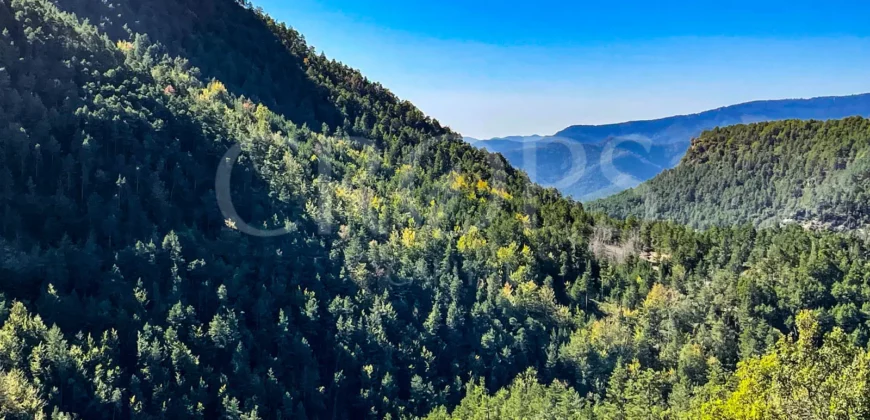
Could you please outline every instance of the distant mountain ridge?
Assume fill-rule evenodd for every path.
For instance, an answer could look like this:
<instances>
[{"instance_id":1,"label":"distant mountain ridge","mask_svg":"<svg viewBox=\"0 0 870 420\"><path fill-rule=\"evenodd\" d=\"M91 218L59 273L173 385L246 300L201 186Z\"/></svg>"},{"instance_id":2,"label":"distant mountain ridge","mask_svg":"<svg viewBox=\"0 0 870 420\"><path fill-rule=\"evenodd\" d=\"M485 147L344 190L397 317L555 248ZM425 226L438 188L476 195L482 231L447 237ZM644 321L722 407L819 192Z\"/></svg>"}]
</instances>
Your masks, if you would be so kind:
<instances>
[{"instance_id":1,"label":"distant mountain ridge","mask_svg":"<svg viewBox=\"0 0 870 420\"><path fill-rule=\"evenodd\" d=\"M833 96L804 99L789 99L756 101L723 107L698 113L657 119L602 125L575 125L562 130L551 136L512 136L487 140L465 139L472 145L502 154L514 165L527 171L533 180L543 185L557 187L564 193L582 201L597 199L636 186L667 169L673 168L685 154L692 139L702 132L716 127L791 119L818 120L840 119L852 116L870 116L870 93L846 96ZM577 168L577 153L583 150L585 165ZM582 148L568 148L573 143L580 144ZM602 158L611 160L603 163Z\"/></svg>"},{"instance_id":2,"label":"distant mountain ridge","mask_svg":"<svg viewBox=\"0 0 870 420\"><path fill-rule=\"evenodd\" d=\"M707 129L711 123L719 126L791 119L832 119L831 115L837 115L868 112L870 105L870 93L845 96L832 96L801 99L760 100L722 107L693 114L681 115L651 120L643 120L603 125L575 125L558 132L554 136L571 138L585 142L596 142L611 136L625 136L643 133L656 133L656 137L650 138L657 143L682 141L684 133Z\"/></svg>"}]
</instances>

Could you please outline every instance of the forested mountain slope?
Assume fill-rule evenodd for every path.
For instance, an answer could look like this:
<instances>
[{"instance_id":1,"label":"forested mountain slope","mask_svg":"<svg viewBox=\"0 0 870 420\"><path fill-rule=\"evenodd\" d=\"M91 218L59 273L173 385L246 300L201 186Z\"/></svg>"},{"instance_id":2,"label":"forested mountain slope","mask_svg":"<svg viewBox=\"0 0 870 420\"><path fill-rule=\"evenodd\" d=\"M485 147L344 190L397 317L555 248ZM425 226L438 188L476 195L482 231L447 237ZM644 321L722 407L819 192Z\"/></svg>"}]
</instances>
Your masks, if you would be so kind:
<instances>
[{"instance_id":1,"label":"forested mountain slope","mask_svg":"<svg viewBox=\"0 0 870 420\"><path fill-rule=\"evenodd\" d=\"M870 120L856 117L842 120L820 121L801 121L793 120L718 128L704 133L692 143L690 150L678 167L662 174L634 189L590 204L591 208L607 212L617 217L631 216L671 220L697 227L746 223L768 226L790 221L839 229L853 229L866 226L870 218Z\"/></svg>"},{"instance_id":2,"label":"forested mountain slope","mask_svg":"<svg viewBox=\"0 0 870 420\"><path fill-rule=\"evenodd\" d=\"M526 411L599 418L670 417L725 412L744 403L743 380L767 388L767 369L793 368L842 390L842 398L810 407L859 417L866 412L867 360L857 348L867 345L870 249L859 237L796 228L757 230L749 226L696 232L670 223L619 221L589 214L580 205L535 185L497 156L484 154L357 72L314 53L295 32L240 4L223 0L58 2L67 12L44 0L0 0L0 359L0 418L384 418L488 415L490 406L509 417L521 402ZM774 414L804 406L774 395L751 406ZM796 354L786 337L800 329L831 340L805 340ZM236 144L243 151L226 186L227 154ZM838 357L818 371L803 369L820 352ZM238 215L223 212L222 187L227 186ZM847 367L856 374L833 377Z\"/></svg>"}]
</instances>

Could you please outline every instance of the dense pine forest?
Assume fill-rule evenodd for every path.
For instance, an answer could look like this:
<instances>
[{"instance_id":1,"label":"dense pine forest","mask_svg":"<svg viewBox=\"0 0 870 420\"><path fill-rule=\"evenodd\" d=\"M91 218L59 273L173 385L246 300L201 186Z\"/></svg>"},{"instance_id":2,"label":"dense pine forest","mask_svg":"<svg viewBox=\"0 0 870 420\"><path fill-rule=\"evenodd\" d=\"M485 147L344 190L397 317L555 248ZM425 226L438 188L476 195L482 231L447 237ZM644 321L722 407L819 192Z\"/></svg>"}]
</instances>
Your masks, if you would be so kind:
<instances>
[{"instance_id":1,"label":"dense pine forest","mask_svg":"<svg viewBox=\"0 0 870 420\"><path fill-rule=\"evenodd\" d=\"M760 226L771 226L784 223L798 223L807 227L844 230L865 228L870 220L870 121L859 116L841 120L819 121L792 120L717 128L704 133L695 140L679 166L660 175L636 188L589 204L590 209L601 210L617 217L630 216L670 220L696 227L750 223Z\"/></svg>"},{"instance_id":2,"label":"dense pine forest","mask_svg":"<svg viewBox=\"0 0 870 420\"><path fill-rule=\"evenodd\" d=\"M761 228L748 224L697 231L675 223L612 219L533 184L500 157L482 152L376 83L309 47L300 34L249 4L229 0L97 1L0 0L0 355L0 418L226 418L230 419L483 418L863 418L870 415L870 354L870 244L858 234L808 230L796 225ZM243 153L231 171L230 193L237 215L226 215L219 198L227 151L238 145ZM864 120L846 120L840 128L844 142L861 136Z\"/></svg>"}]
</instances>

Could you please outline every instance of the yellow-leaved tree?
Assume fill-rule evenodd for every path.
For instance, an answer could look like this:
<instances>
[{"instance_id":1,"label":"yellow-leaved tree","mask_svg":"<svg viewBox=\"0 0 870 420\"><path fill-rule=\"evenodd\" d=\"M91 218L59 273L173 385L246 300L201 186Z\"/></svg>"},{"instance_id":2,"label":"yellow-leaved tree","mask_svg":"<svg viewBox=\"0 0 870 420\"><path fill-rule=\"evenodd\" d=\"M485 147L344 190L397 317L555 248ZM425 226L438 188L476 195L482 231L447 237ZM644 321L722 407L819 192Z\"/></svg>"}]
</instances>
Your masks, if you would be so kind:
<instances>
[{"instance_id":1,"label":"yellow-leaved tree","mask_svg":"<svg viewBox=\"0 0 870 420\"><path fill-rule=\"evenodd\" d=\"M864 349L855 345L847 334L837 327L822 339L818 317L813 311L802 311L796 318L799 335L797 339L785 337L766 355L741 362L734 376L724 383L708 384L704 392L700 394L694 410L686 414L685 418L763 420L768 419L862 419L870 417L870 395L867 390L870 379L870 354Z\"/></svg>"}]
</instances>

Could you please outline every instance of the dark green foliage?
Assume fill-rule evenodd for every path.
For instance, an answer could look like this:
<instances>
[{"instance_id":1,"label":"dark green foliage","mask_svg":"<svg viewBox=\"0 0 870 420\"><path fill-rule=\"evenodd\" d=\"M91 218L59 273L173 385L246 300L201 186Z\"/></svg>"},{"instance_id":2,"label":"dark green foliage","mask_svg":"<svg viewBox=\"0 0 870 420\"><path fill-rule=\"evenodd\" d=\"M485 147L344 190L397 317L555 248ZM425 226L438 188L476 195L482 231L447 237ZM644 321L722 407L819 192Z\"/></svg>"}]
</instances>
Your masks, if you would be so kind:
<instances>
[{"instance_id":1,"label":"dark green foliage","mask_svg":"<svg viewBox=\"0 0 870 420\"><path fill-rule=\"evenodd\" d=\"M736 368L739 360L761 354L795 326L797 312L808 307L823 315L823 328L840 327L856 343L866 346L870 283L867 243L856 237L788 228L719 228L700 233L670 223L619 221L586 213L580 205L534 185L499 158L471 148L456 135L351 69L315 54L296 33L256 11L227 0L158 2L63 2L64 12L45 0L0 0L0 293L0 418L392 418L449 413L466 395L519 409L612 416L664 415L689 406L698 388ZM286 230L284 236L264 237L242 234L239 220L222 214L216 200L215 181L221 158L236 143L244 151L232 175L231 194L240 217L256 228ZM287 74L260 79L272 62L285 65ZM518 408L523 392L534 392L533 405ZM514 387L492 398L485 396L513 383ZM220 69L221 53L233 59Z\"/></svg>"}]
</instances>

